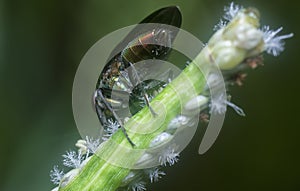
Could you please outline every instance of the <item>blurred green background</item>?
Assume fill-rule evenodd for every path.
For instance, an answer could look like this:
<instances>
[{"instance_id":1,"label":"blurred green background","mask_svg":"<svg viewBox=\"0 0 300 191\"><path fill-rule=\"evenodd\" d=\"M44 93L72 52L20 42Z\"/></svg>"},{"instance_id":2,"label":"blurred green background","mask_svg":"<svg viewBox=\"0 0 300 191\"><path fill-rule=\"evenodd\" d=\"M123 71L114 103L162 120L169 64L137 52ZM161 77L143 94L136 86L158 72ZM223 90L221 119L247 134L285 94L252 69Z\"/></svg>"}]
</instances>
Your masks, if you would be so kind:
<instances>
[{"instance_id":1,"label":"blurred green background","mask_svg":"<svg viewBox=\"0 0 300 191\"><path fill-rule=\"evenodd\" d=\"M223 14L223 7L231 1L193 0L186 1L156 0L98 1L94 0L78 1L39 0L16 1L2 0L0 4L0 97L1 102L0 167L0 191L46 191L54 187L49 180L49 172L55 164L61 164L63 152L71 148L79 137L72 114L71 97L73 78L82 57L95 42L105 35L121 27L137 23L146 16L158 8L169 5L179 5L183 15L183 28L196 36L205 43L212 34L214 26ZM245 110L247 117L238 117L231 109L227 114L225 124L214 146L203 156L198 155L197 151L201 138L195 136L191 144L181 154L180 162L172 168L166 168L167 176L157 183L148 186L148 190L224 190L228 191L241 190L300 190L299 117L299 71L299 15L300 5L295 1L236 1L239 5L257 7L261 13L261 23L269 25L274 29L284 26L283 34L292 32L296 35L287 41L285 50L279 57L265 56L265 66L250 72L244 86L231 88L232 99Z\"/></svg>"}]
</instances>

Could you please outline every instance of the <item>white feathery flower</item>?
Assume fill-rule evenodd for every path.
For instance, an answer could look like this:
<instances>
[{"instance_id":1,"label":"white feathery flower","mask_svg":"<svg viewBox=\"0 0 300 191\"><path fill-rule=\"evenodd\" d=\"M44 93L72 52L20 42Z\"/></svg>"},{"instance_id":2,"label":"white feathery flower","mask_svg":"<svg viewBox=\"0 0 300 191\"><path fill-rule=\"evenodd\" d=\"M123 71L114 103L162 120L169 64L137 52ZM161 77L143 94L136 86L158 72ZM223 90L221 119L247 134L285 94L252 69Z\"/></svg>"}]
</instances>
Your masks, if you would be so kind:
<instances>
[{"instance_id":1,"label":"white feathery flower","mask_svg":"<svg viewBox=\"0 0 300 191\"><path fill-rule=\"evenodd\" d=\"M78 148L78 152L80 152L80 153L88 155L89 153L88 154L87 142L84 140L80 139L76 142L75 146Z\"/></svg>"},{"instance_id":2,"label":"white feathery flower","mask_svg":"<svg viewBox=\"0 0 300 191\"><path fill-rule=\"evenodd\" d=\"M244 109L242 109L233 103L229 101L226 100L226 104L232 108L233 109L234 109L237 114L244 117L245 115L246 117L246 115L243 110Z\"/></svg>"},{"instance_id":3,"label":"white feathery flower","mask_svg":"<svg viewBox=\"0 0 300 191\"><path fill-rule=\"evenodd\" d=\"M268 54L272 54L274 56L278 56L284 49L285 42L282 40L289 38L293 37L293 33L288 34L279 36L275 36L284 28L281 27L274 31L272 30L270 30L269 26L264 26L262 30L263 34L264 46Z\"/></svg>"},{"instance_id":4,"label":"white feathery flower","mask_svg":"<svg viewBox=\"0 0 300 191\"><path fill-rule=\"evenodd\" d=\"M133 182L129 185L128 190L131 189L133 191L145 191L146 189L146 185L145 187L146 183L143 181L135 181Z\"/></svg>"},{"instance_id":5,"label":"white feathery flower","mask_svg":"<svg viewBox=\"0 0 300 191\"><path fill-rule=\"evenodd\" d=\"M225 20L230 21L232 20L243 7L235 4L232 1L229 6L225 6L224 9L225 13L223 17Z\"/></svg>"},{"instance_id":6,"label":"white feathery flower","mask_svg":"<svg viewBox=\"0 0 300 191\"><path fill-rule=\"evenodd\" d=\"M210 104L209 105L210 109L210 113L215 114L224 114L226 112L227 108L226 102L227 100L224 94L222 94L217 97L213 97Z\"/></svg>"},{"instance_id":7,"label":"white feathery flower","mask_svg":"<svg viewBox=\"0 0 300 191\"><path fill-rule=\"evenodd\" d=\"M216 24L213 29L215 31L217 31L225 27L228 23L228 22L221 19L220 19L219 23Z\"/></svg>"},{"instance_id":8,"label":"white feathery flower","mask_svg":"<svg viewBox=\"0 0 300 191\"><path fill-rule=\"evenodd\" d=\"M99 147L100 143L100 139L96 139L86 136L86 145L89 152L93 154L96 152L98 147Z\"/></svg>"},{"instance_id":9,"label":"white feathery flower","mask_svg":"<svg viewBox=\"0 0 300 191\"><path fill-rule=\"evenodd\" d=\"M148 169L149 178L151 182L152 183L157 182L161 177L162 179L162 176L166 175L166 173L162 171L161 172L159 168L154 168L149 170Z\"/></svg>"},{"instance_id":10,"label":"white feathery flower","mask_svg":"<svg viewBox=\"0 0 300 191\"><path fill-rule=\"evenodd\" d=\"M227 109L227 105L231 107L231 108L235 110L235 112L241 116L246 116L243 110L239 107L233 103L227 100L227 97L226 99L225 94L222 94L217 97L212 99L210 106L210 113L217 114L223 114L225 113Z\"/></svg>"},{"instance_id":11,"label":"white feathery flower","mask_svg":"<svg viewBox=\"0 0 300 191\"><path fill-rule=\"evenodd\" d=\"M113 121L112 119L108 119L108 123L104 126L106 127L104 130L105 134L103 135L102 140L106 141L107 140L118 130L120 126L117 121Z\"/></svg>"},{"instance_id":12,"label":"white feathery flower","mask_svg":"<svg viewBox=\"0 0 300 191\"><path fill-rule=\"evenodd\" d=\"M171 166L175 164L177 161L178 163L179 157L179 152L175 152L175 150L174 146L170 146L162 152L159 158L159 163L164 166L167 166L168 163L170 167Z\"/></svg>"},{"instance_id":13,"label":"white feathery flower","mask_svg":"<svg viewBox=\"0 0 300 191\"><path fill-rule=\"evenodd\" d=\"M79 151L78 155L75 151L67 151L66 154L63 155L64 159L63 160L63 164L67 167L75 168L79 168L83 159L82 155Z\"/></svg>"},{"instance_id":14,"label":"white feathery flower","mask_svg":"<svg viewBox=\"0 0 300 191\"><path fill-rule=\"evenodd\" d=\"M53 184L59 185L60 182L64 175L64 172L59 170L57 165L56 164L50 172L50 178L51 182L55 183Z\"/></svg>"}]
</instances>

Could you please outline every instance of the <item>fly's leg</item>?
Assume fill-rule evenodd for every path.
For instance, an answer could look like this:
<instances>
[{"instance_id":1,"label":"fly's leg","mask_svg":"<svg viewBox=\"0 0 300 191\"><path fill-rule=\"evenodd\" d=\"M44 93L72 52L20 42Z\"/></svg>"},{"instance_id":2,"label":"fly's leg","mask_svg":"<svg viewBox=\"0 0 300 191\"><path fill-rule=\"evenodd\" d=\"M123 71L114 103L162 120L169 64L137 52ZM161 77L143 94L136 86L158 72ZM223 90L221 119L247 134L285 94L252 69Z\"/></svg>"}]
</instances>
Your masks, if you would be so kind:
<instances>
[{"instance_id":1,"label":"fly's leg","mask_svg":"<svg viewBox=\"0 0 300 191\"><path fill-rule=\"evenodd\" d=\"M150 101L148 95L144 90L143 88L142 92L143 90L143 93L146 104L148 107L150 111L153 116L157 116L157 114L150 105Z\"/></svg>"},{"instance_id":2,"label":"fly's leg","mask_svg":"<svg viewBox=\"0 0 300 191\"><path fill-rule=\"evenodd\" d=\"M150 105L150 102L148 94L147 94L143 88L142 87L142 92L145 102L148 107L150 111L153 116L157 116L157 114ZM130 65L134 73L134 74L136 77L138 84L142 83L141 82L140 78L139 77L138 73L135 68L132 64L132 63L129 62Z\"/></svg>"},{"instance_id":3,"label":"fly's leg","mask_svg":"<svg viewBox=\"0 0 300 191\"><path fill-rule=\"evenodd\" d=\"M95 91L94 100L96 112L98 117L102 124L103 123L107 123L106 117L105 116L102 111L102 109L99 103L96 102L101 101L105 106L113 115L117 121L120 126L121 129L126 138L133 148L135 145L131 140L128 135L125 128L124 129L124 125L122 121L115 112L107 101L104 97L101 91L101 89L98 89Z\"/></svg>"},{"instance_id":4,"label":"fly's leg","mask_svg":"<svg viewBox=\"0 0 300 191\"><path fill-rule=\"evenodd\" d=\"M101 103L97 100L98 95L98 91L97 89L94 93L93 98L93 105L98 118L99 119L101 124L103 125L107 124L107 120L106 117L102 111L103 107Z\"/></svg>"}]
</instances>

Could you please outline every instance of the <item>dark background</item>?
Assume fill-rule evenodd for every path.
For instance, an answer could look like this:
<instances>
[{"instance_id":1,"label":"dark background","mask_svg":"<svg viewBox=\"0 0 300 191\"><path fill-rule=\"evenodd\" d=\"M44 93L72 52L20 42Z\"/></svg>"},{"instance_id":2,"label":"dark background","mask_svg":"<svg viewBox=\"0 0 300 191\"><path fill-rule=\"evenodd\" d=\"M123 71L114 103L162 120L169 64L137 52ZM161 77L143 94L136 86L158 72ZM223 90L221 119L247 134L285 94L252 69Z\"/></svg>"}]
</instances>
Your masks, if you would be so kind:
<instances>
[{"instance_id":1,"label":"dark background","mask_svg":"<svg viewBox=\"0 0 300 191\"><path fill-rule=\"evenodd\" d=\"M143 18L158 8L169 5L179 5L183 15L183 28L206 42L213 33L213 27L223 14L223 7L230 1L195 0L185 1L150 0L103 1L89 0L83 1L73 0L65 1L51 0L45 1L33 0L21 1L1 0L0 5L0 106L1 126L0 143L0 191L14 191L23 190L38 191L49 190L54 187L49 180L49 172L55 164L61 164L62 154L73 146L79 136L73 119L71 101L72 85L77 66L85 53L95 42L108 33L125 26L137 23ZM285 50L279 57L265 56L265 66L250 72L243 87L235 87L231 89L234 102L242 106L248 116L244 118L237 116L231 109L227 114L226 120L221 133L213 147L208 152L201 156L196 153L201 139L195 136L191 145L182 152L180 162L171 168L166 168L167 176L157 183L148 186L148 190L226 190L230 191L239 190L300 190L299 118L299 75L300 71L299 56L299 14L300 6L294 1L235 1L245 6L256 6L261 12L261 23L269 25L274 29L284 26L283 34L292 32L296 35L287 41Z\"/></svg>"}]
</instances>

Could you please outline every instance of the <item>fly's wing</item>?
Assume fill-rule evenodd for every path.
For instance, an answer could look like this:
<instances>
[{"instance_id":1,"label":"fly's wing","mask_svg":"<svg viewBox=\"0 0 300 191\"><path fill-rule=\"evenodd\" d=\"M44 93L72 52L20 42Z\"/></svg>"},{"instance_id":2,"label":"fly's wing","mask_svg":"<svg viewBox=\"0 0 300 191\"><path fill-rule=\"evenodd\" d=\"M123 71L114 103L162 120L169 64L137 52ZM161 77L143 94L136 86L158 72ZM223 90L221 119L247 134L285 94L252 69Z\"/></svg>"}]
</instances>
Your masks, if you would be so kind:
<instances>
[{"instance_id":1,"label":"fly's wing","mask_svg":"<svg viewBox=\"0 0 300 191\"><path fill-rule=\"evenodd\" d=\"M171 25L176 27L180 28L182 20L182 18L181 13L178 6L168 6L170 7L165 7L158 10L154 12L142 20L140 23L158 23Z\"/></svg>"},{"instance_id":2,"label":"fly's wing","mask_svg":"<svg viewBox=\"0 0 300 191\"><path fill-rule=\"evenodd\" d=\"M182 16L180 11L178 7L176 6L168 6L170 7L165 7L158 10L154 12L141 21L140 24L146 23L150 23L163 24L162 26L166 27L166 25L170 25L174 27L180 28L181 26L182 20ZM128 44L141 35L147 32L151 31L151 28L145 27L145 25L138 25L120 42L112 52L109 57L110 58L114 57L114 56L119 54L120 55L122 50L125 49ZM179 30L175 31L173 29L173 34L171 40L171 42L173 42L175 38L178 31ZM156 28L152 28L153 31Z\"/></svg>"}]
</instances>

